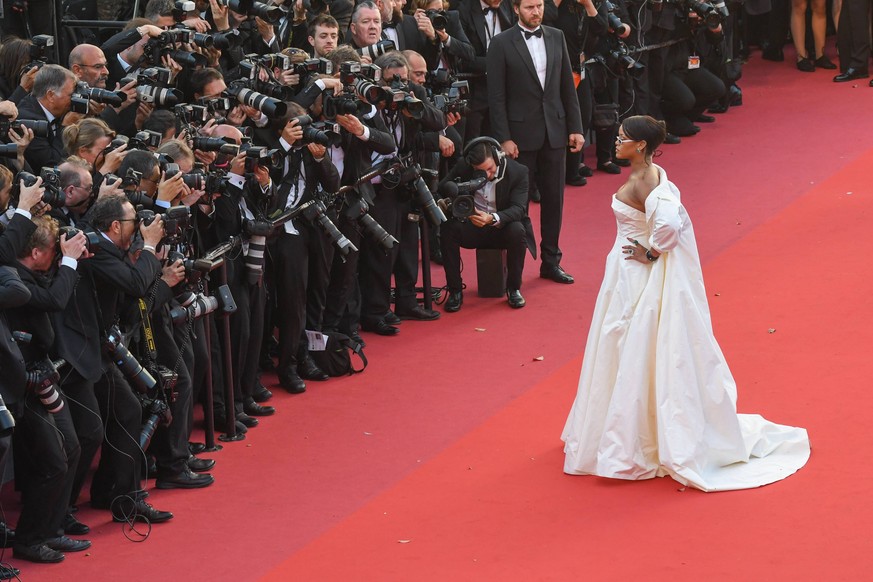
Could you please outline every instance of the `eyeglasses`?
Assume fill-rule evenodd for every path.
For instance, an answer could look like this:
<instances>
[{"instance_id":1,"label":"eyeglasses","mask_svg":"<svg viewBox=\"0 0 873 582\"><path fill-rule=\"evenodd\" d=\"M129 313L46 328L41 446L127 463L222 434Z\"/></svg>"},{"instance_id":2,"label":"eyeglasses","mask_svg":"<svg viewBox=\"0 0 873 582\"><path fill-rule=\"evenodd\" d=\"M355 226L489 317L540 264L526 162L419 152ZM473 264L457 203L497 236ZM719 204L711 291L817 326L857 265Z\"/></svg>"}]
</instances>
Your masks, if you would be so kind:
<instances>
[{"instance_id":1,"label":"eyeglasses","mask_svg":"<svg viewBox=\"0 0 873 582\"><path fill-rule=\"evenodd\" d=\"M617 135L615 141L615 142L619 144L623 144L625 143L638 141L640 140L637 140L626 138L623 139L620 135Z\"/></svg>"},{"instance_id":2,"label":"eyeglasses","mask_svg":"<svg viewBox=\"0 0 873 582\"><path fill-rule=\"evenodd\" d=\"M131 218L127 219L118 219L119 222L135 222L139 219L137 218Z\"/></svg>"},{"instance_id":3,"label":"eyeglasses","mask_svg":"<svg viewBox=\"0 0 873 582\"><path fill-rule=\"evenodd\" d=\"M106 63L99 63L97 64L92 65L84 64L80 64L78 65L82 67L93 68L99 70L108 70L108 64Z\"/></svg>"}]
</instances>

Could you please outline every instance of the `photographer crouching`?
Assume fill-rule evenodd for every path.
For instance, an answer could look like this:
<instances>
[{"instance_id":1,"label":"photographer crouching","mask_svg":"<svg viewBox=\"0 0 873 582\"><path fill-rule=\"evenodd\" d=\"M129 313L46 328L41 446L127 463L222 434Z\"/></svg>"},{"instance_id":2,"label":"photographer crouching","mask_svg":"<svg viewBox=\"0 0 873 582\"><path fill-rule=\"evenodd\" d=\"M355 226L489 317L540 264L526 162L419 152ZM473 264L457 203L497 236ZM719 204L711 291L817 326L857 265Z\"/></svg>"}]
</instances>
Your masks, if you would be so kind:
<instances>
[{"instance_id":1,"label":"photographer crouching","mask_svg":"<svg viewBox=\"0 0 873 582\"><path fill-rule=\"evenodd\" d=\"M536 259L536 247L531 223L526 211L528 184L526 167L505 155L499 144L493 138L483 137L472 140L464 150L463 157L440 183L441 205L445 206L451 218L441 226L441 246L449 295L445 305L446 312L459 312L463 302L460 256L460 248L472 248L505 249L507 266L507 298L511 308L523 308L526 303L520 291L526 248Z\"/></svg>"}]
</instances>

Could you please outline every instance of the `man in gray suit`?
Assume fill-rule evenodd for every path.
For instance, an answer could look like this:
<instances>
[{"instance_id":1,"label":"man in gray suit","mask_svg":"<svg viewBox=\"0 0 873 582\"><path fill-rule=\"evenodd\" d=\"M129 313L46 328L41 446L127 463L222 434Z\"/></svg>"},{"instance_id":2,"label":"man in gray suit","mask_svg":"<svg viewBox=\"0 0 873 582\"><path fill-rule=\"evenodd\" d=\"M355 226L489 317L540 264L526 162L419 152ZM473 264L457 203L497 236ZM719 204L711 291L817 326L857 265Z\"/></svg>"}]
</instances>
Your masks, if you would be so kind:
<instances>
[{"instance_id":1,"label":"man in gray suit","mask_svg":"<svg viewBox=\"0 0 873 582\"><path fill-rule=\"evenodd\" d=\"M561 283L570 284L575 280L559 266L562 254L558 245L562 219L566 151L567 145L574 152L580 151L584 143L580 111L573 80L571 66L562 31L542 26L543 0L513 0L513 7L519 22L493 38L487 53L488 86L491 105L491 130L505 152L529 168L530 184L537 184L541 197L541 249L542 261L540 276Z\"/></svg>"}]
</instances>

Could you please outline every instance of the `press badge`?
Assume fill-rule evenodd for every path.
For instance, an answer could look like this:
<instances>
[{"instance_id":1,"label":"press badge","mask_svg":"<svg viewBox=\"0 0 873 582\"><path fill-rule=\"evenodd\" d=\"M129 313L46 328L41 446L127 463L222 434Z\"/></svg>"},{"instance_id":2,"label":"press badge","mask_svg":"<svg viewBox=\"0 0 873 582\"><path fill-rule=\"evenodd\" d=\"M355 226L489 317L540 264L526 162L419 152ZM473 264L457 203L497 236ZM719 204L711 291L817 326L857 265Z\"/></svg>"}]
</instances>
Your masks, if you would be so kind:
<instances>
[{"instance_id":1,"label":"press badge","mask_svg":"<svg viewBox=\"0 0 873 582\"><path fill-rule=\"evenodd\" d=\"M688 69L698 69L700 66L700 57L696 55L693 55L688 57Z\"/></svg>"}]
</instances>

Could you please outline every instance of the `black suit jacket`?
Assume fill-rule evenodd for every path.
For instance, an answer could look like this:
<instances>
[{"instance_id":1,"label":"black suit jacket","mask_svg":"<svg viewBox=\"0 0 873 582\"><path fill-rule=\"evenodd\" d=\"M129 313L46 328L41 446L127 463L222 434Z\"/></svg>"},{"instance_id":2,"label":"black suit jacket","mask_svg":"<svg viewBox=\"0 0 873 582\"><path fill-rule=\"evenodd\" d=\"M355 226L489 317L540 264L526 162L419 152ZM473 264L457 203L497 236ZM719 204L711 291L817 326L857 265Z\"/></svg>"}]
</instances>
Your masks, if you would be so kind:
<instances>
[{"instance_id":1,"label":"black suit jacket","mask_svg":"<svg viewBox=\"0 0 873 582\"><path fill-rule=\"evenodd\" d=\"M143 252L136 264L132 265L125 260L123 252L113 243L98 233L100 237L100 247L94 256L79 264L80 279L72 299L61 314L53 319L56 336L56 352L70 364L85 380L96 381L103 372L101 343L106 331L116 320L121 309L121 302L125 295L136 298L143 297L161 270L161 262L149 251Z\"/></svg>"},{"instance_id":2,"label":"black suit jacket","mask_svg":"<svg viewBox=\"0 0 873 582\"><path fill-rule=\"evenodd\" d=\"M346 185L355 183L372 165L373 154L390 155L396 150L396 144L394 138L388 131L382 118L374 108L368 113L358 116L362 123L368 127L370 135L368 140L364 141L346 131L342 131L343 173L341 177L341 184ZM368 181L359 185L355 190L371 205L375 202L375 192L372 183Z\"/></svg>"},{"instance_id":3,"label":"black suit jacket","mask_svg":"<svg viewBox=\"0 0 873 582\"><path fill-rule=\"evenodd\" d=\"M482 11L479 0L464 0L459 7L458 12L460 23L474 51L474 57L464 62L464 72L476 75L470 82L470 88L472 96L470 105L471 109L478 111L488 108L488 87L486 73L487 64L486 60L488 32L486 28L485 18ZM503 0L498 8L498 18L501 24L502 30L508 30L516 21L516 17L513 11L509 0Z\"/></svg>"},{"instance_id":4,"label":"black suit jacket","mask_svg":"<svg viewBox=\"0 0 873 582\"><path fill-rule=\"evenodd\" d=\"M459 12L452 10L446 12L447 23L445 31L451 39L448 46L441 45L441 55L447 60L450 67L453 72L457 72L463 67L464 63L474 60L476 56L474 49L465 31L461 24Z\"/></svg>"},{"instance_id":5,"label":"black suit jacket","mask_svg":"<svg viewBox=\"0 0 873 582\"><path fill-rule=\"evenodd\" d=\"M109 76L107 83L107 88L113 88L116 83L127 74L118 60L117 56L119 53L140 41L144 37L134 28L127 31L123 31L113 36L102 45L101 48L107 60L107 64L109 71ZM139 63L131 63L131 66L135 69Z\"/></svg>"},{"instance_id":6,"label":"black suit jacket","mask_svg":"<svg viewBox=\"0 0 873 582\"><path fill-rule=\"evenodd\" d=\"M55 131L50 126L49 137L35 137L25 151L25 158L32 168L38 173L43 166L52 167L58 165L67 155L64 148L60 127ZM32 95L27 95L18 105L18 119L26 119L47 121L47 117L37 99Z\"/></svg>"},{"instance_id":7,"label":"black suit jacket","mask_svg":"<svg viewBox=\"0 0 873 582\"><path fill-rule=\"evenodd\" d=\"M487 58L491 128L495 138L501 143L512 139L521 151L535 151L545 147L556 148L567 147L569 133L582 133L581 115L570 63L562 31L546 26L542 26L547 58L545 88L540 84L534 64L520 28L516 25L495 37L491 42Z\"/></svg>"},{"instance_id":8,"label":"black suit jacket","mask_svg":"<svg viewBox=\"0 0 873 582\"><path fill-rule=\"evenodd\" d=\"M511 222L521 221L524 226L526 245L532 256L537 258L536 241L531 222L527 214L528 194L528 169L518 162L508 157L503 157L506 168L503 178L496 184L495 193L495 204L499 221L499 228ZM460 182L467 181L475 177L476 170L462 158L458 162L440 182L441 185L446 182L454 180Z\"/></svg>"},{"instance_id":9,"label":"black suit jacket","mask_svg":"<svg viewBox=\"0 0 873 582\"><path fill-rule=\"evenodd\" d=\"M26 303L30 297L30 292L20 279L15 269L10 266L0 267L0 395L12 413L18 417L21 409L20 403L25 381L26 366L18 345L12 337L12 329L7 322L6 316L9 311Z\"/></svg>"},{"instance_id":10,"label":"black suit jacket","mask_svg":"<svg viewBox=\"0 0 873 582\"><path fill-rule=\"evenodd\" d=\"M5 230L0 226L1 235L0 233L0 264L11 265L16 262L19 254L25 247L31 235L36 229L36 225L29 219L19 213L14 213L8 224L6 225Z\"/></svg>"}]
</instances>

